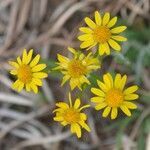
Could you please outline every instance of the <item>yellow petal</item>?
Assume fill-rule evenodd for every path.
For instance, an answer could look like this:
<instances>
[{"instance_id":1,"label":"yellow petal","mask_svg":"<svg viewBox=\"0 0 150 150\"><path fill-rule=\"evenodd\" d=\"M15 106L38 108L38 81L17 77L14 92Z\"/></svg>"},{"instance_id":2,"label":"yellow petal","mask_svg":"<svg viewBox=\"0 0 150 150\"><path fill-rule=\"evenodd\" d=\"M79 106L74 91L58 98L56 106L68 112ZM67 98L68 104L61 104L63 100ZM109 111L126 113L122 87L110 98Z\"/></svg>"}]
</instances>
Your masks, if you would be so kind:
<instances>
[{"instance_id":1,"label":"yellow petal","mask_svg":"<svg viewBox=\"0 0 150 150\"><path fill-rule=\"evenodd\" d=\"M23 54L22 60L23 64L27 64L27 53L26 49L24 49Z\"/></svg>"},{"instance_id":2,"label":"yellow petal","mask_svg":"<svg viewBox=\"0 0 150 150\"><path fill-rule=\"evenodd\" d=\"M93 40L93 38L91 34L84 34L82 35L81 35L77 38L81 41L84 41Z\"/></svg>"},{"instance_id":3,"label":"yellow petal","mask_svg":"<svg viewBox=\"0 0 150 150\"><path fill-rule=\"evenodd\" d=\"M130 111L126 106L122 105L123 106L120 106L121 109L127 116L131 116L131 112Z\"/></svg>"},{"instance_id":4,"label":"yellow petal","mask_svg":"<svg viewBox=\"0 0 150 150\"><path fill-rule=\"evenodd\" d=\"M27 92L28 90L28 93L31 89L30 84L27 83L25 86Z\"/></svg>"},{"instance_id":5,"label":"yellow petal","mask_svg":"<svg viewBox=\"0 0 150 150\"><path fill-rule=\"evenodd\" d=\"M32 67L36 66L40 59L40 55L38 55L40 54L36 55L34 59L31 61L30 66L31 67Z\"/></svg>"},{"instance_id":6,"label":"yellow petal","mask_svg":"<svg viewBox=\"0 0 150 150\"><path fill-rule=\"evenodd\" d=\"M77 52L74 48L70 47L68 47L68 49L72 54L76 55L77 53ZM67 57L67 62L69 60Z\"/></svg>"},{"instance_id":7,"label":"yellow petal","mask_svg":"<svg viewBox=\"0 0 150 150\"><path fill-rule=\"evenodd\" d=\"M117 17L113 17L109 22L107 26L109 28L113 27L116 23L117 21Z\"/></svg>"},{"instance_id":8,"label":"yellow petal","mask_svg":"<svg viewBox=\"0 0 150 150\"><path fill-rule=\"evenodd\" d=\"M25 83L21 82L20 83L17 89L18 89L18 93L19 92L24 88L24 84Z\"/></svg>"},{"instance_id":9,"label":"yellow petal","mask_svg":"<svg viewBox=\"0 0 150 150\"><path fill-rule=\"evenodd\" d=\"M105 52L108 56L110 53L110 49L108 43L102 43L104 44L100 44L99 47L99 55L102 56Z\"/></svg>"},{"instance_id":10,"label":"yellow petal","mask_svg":"<svg viewBox=\"0 0 150 150\"><path fill-rule=\"evenodd\" d=\"M114 85L117 90L120 86L121 80L121 75L119 74L117 74L115 78Z\"/></svg>"},{"instance_id":11,"label":"yellow petal","mask_svg":"<svg viewBox=\"0 0 150 150\"><path fill-rule=\"evenodd\" d=\"M118 110L115 106L113 109L112 107L111 115L111 119L115 119L116 118L118 113Z\"/></svg>"},{"instance_id":12,"label":"yellow petal","mask_svg":"<svg viewBox=\"0 0 150 150\"><path fill-rule=\"evenodd\" d=\"M18 85L19 87L20 81L19 79L17 80L12 84L12 88L15 89L17 89Z\"/></svg>"},{"instance_id":13,"label":"yellow petal","mask_svg":"<svg viewBox=\"0 0 150 150\"><path fill-rule=\"evenodd\" d=\"M56 116L58 117L54 117L54 121L63 121L63 117L61 116Z\"/></svg>"},{"instance_id":14,"label":"yellow petal","mask_svg":"<svg viewBox=\"0 0 150 150\"><path fill-rule=\"evenodd\" d=\"M134 100L139 98L140 97L136 94L128 94L130 95L125 95L125 100Z\"/></svg>"},{"instance_id":15,"label":"yellow petal","mask_svg":"<svg viewBox=\"0 0 150 150\"><path fill-rule=\"evenodd\" d=\"M113 86L111 81L109 77L110 76L106 74L104 75L103 76L103 80L105 84L107 87L107 88L111 89Z\"/></svg>"},{"instance_id":16,"label":"yellow petal","mask_svg":"<svg viewBox=\"0 0 150 150\"><path fill-rule=\"evenodd\" d=\"M26 63L28 64L31 60L33 53L33 49L31 49L28 53Z\"/></svg>"},{"instance_id":17,"label":"yellow petal","mask_svg":"<svg viewBox=\"0 0 150 150\"><path fill-rule=\"evenodd\" d=\"M70 107L72 107L72 101L70 91L68 95Z\"/></svg>"},{"instance_id":18,"label":"yellow petal","mask_svg":"<svg viewBox=\"0 0 150 150\"><path fill-rule=\"evenodd\" d=\"M14 67L18 69L19 68L19 64L15 62L11 61L9 61L9 64Z\"/></svg>"},{"instance_id":19,"label":"yellow petal","mask_svg":"<svg viewBox=\"0 0 150 150\"><path fill-rule=\"evenodd\" d=\"M95 13L95 20L96 24L100 26L102 21L102 19L100 14L97 10Z\"/></svg>"},{"instance_id":20,"label":"yellow petal","mask_svg":"<svg viewBox=\"0 0 150 150\"><path fill-rule=\"evenodd\" d=\"M80 45L80 49L81 47L83 49L93 45L94 44L94 40L89 40L84 42Z\"/></svg>"},{"instance_id":21,"label":"yellow petal","mask_svg":"<svg viewBox=\"0 0 150 150\"><path fill-rule=\"evenodd\" d=\"M75 78L71 78L70 80L70 84L71 90L72 90L79 85L80 87L80 83L79 80Z\"/></svg>"},{"instance_id":22,"label":"yellow petal","mask_svg":"<svg viewBox=\"0 0 150 150\"><path fill-rule=\"evenodd\" d=\"M30 84L31 88L36 95L38 93L38 89L36 85L34 84Z\"/></svg>"},{"instance_id":23,"label":"yellow petal","mask_svg":"<svg viewBox=\"0 0 150 150\"><path fill-rule=\"evenodd\" d=\"M67 82L65 81L69 80L70 76L69 75L65 75L62 80L61 86L62 86Z\"/></svg>"},{"instance_id":24,"label":"yellow petal","mask_svg":"<svg viewBox=\"0 0 150 150\"><path fill-rule=\"evenodd\" d=\"M20 66L22 63L21 59L19 58L21 57L17 57L17 61Z\"/></svg>"},{"instance_id":25,"label":"yellow petal","mask_svg":"<svg viewBox=\"0 0 150 150\"><path fill-rule=\"evenodd\" d=\"M12 70L11 69L10 74L15 75L17 75L17 70Z\"/></svg>"},{"instance_id":26,"label":"yellow petal","mask_svg":"<svg viewBox=\"0 0 150 150\"><path fill-rule=\"evenodd\" d=\"M33 73L33 77L41 79L42 78L46 78L48 75L46 73L42 72L36 72L38 73Z\"/></svg>"},{"instance_id":27,"label":"yellow petal","mask_svg":"<svg viewBox=\"0 0 150 150\"><path fill-rule=\"evenodd\" d=\"M103 117L107 117L109 114L111 109L112 108L108 106L108 107L105 108L102 115Z\"/></svg>"},{"instance_id":28,"label":"yellow petal","mask_svg":"<svg viewBox=\"0 0 150 150\"><path fill-rule=\"evenodd\" d=\"M32 72L38 72L46 68L46 64L39 64L37 65L32 68Z\"/></svg>"},{"instance_id":29,"label":"yellow petal","mask_svg":"<svg viewBox=\"0 0 150 150\"><path fill-rule=\"evenodd\" d=\"M81 84L85 83L90 84L89 80L87 78L87 76L86 78L83 74L83 76L79 78L79 80Z\"/></svg>"},{"instance_id":30,"label":"yellow petal","mask_svg":"<svg viewBox=\"0 0 150 150\"><path fill-rule=\"evenodd\" d=\"M80 113L80 116L82 120L87 120L87 117L85 113Z\"/></svg>"},{"instance_id":31,"label":"yellow petal","mask_svg":"<svg viewBox=\"0 0 150 150\"><path fill-rule=\"evenodd\" d=\"M105 53L108 55L110 55L110 48L108 44L109 43L105 43L105 50L106 48Z\"/></svg>"},{"instance_id":32,"label":"yellow petal","mask_svg":"<svg viewBox=\"0 0 150 150\"><path fill-rule=\"evenodd\" d=\"M118 43L111 39L110 38L108 42L110 46L114 49L118 51L122 50L121 49L120 45Z\"/></svg>"},{"instance_id":33,"label":"yellow petal","mask_svg":"<svg viewBox=\"0 0 150 150\"><path fill-rule=\"evenodd\" d=\"M100 103L104 101L104 97L92 97L91 100L91 102L98 103Z\"/></svg>"},{"instance_id":34,"label":"yellow petal","mask_svg":"<svg viewBox=\"0 0 150 150\"><path fill-rule=\"evenodd\" d=\"M138 90L138 86L135 85L130 87L126 89L125 89L123 93L126 95L133 93Z\"/></svg>"},{"instance_id":35,"label":"yellow petal","mask_svg":"<svg viewBox=\"0 0 150 150\"><path fill-rule=\"evenodd\" d=\"M34 77L32 81L35 85L42 86L42 81L39 79L35 78Z\"/></svg>"},{"instance_id":36,"label":"yellow petal","mask_svg":"<svg viewBox=\"0 0 150 150\"><path fill-rule=\"evenodd\" d=\"M124 75L121 80L119 88L121 91L123 90L127 79L127 77L128 76Z\"/></svg>"},{"instance_id":37,"label":"yellow petal","mask_svg":"<svg viewBox=\"0 0 150 150\"><path fill-rule=\"evenodd\" d=\"M116 34L117 32L117 34L122 32L128 27L124 26L120 26L115 28L114 28L110 30L112 34L113 33Z\"/></svg>"},{"instance_id":38,"label":"yellow petal","mask_svg":"<svg viewBox=\"0 0 150 150\"><path fill-rule=\"evenodd\" d=\"M81 136L81 128L76 122L74 125L75 134L76 133L78 138L82 137Z\"/></svg>"},{"instance_id":39,"label":"yellow petal","mask_svg":"<svg viewBox=\"0 0 150 150\"><path fill-rule=\"evenodd\" d=\"M86 23L90 28L95 29L96 27L96 25L90 18L86 17L85 20Z\"/></svg>"},{"instance_id":40,"label":"yellow petal","mask_svg":"<svg viewBox=\"0 0 150 150\"><path fill-rule=\"evenodd\" d=\"M91 88L91 92L95 94L96 95L100 96L101 97L105 97L105 93L99 89L95 88Z\"/></svg>"},{"instance_id":41,"label":"yellow petal","mask_svg":"<svg viewBox=\"0 0 150 150\"><path fill-rule=\"evenodd\" d=\"M101 91L107 92L109 90L105 84L98 80L97 81L98 86L103 90Z\"/></svg>"},{"instance_id":42,"label":"yellow petal","mask_svg":"<svg viewBox=\"0 0 150 150\"><path fill-rule=\"evenodd\" d=\"M79 122L82 127L83 128L89 132L90 132L90 128L89 127L84 121L81 121Z\"/></svg>"},{"instance_id":43,"label":"yellow petal","mask_svg":"<svg viewBox=\"0 0 150 150\"><path fill-rule=\"evenodd\" d=\"M137 107L137 105L131 102L124 101L123 104L124 105L130 109L136 109Z\"/></svg>"},{"instance_id":44,"label":"yellow petal","mask_svg":"<svg viewBox=\"0 0 150 150\"><path fill-rule=\"evenodd\" d=\"M107 105L108 104L104 102L102 103L101 103L95 106L96 111L97 110L100 110L106 107Z\"/></svg>"},{"instance_id":45,"label":"yellow petal","mask_svg":"<svg viewBox=\"0 0 150 150\"><path fill-rule=\"evenodd\" d=\"M94 32L89 28L85 27L81 27L78 29L84 33L90 33L90 34Z\"/></svg>"},{"instance_id":46,"label":"yellow petal","mask_svg":"<svg viewBox=\"0 0 150 150\"><path fill-rule=\"evenodd\" d=\"M96 41L93 41L93 44L87 48L86 50L90 50L92 48L97 45L97 42ZM92 41L91 41L92 42Z\"/></svg>"},{"instance_id":47,"label":"yellow petal","mask_svg":"<svg viewBox=\"0 0 150 150\"><path fill-rule=\"evenodd\" d=\"M71 124L71 133L75 133L75 129L74 124Z\"/></svg>"},{"instance_id":48,"label":"yellow petal","mask_svg":"<svg viewBox=\"0 0 150 150\"><path fill-rule=\"evenodd\" d=\"M111 38L117 41L124 42L122 41L127 41L127 37L126 39L125 37L116 35L117 36L111 36Z\"/></svg>"},{"instance_id":49,"label":"yellow petal","mask_svg":"<svg viewBox=\"0 0 150 150\"><path fill-rule=\"evenodd\" d=\"M107 76L110 82L111 86L112 88L113 86L113 79L110 73L107 73Z\"/></svg>"},{"instance_id":50,"label":"yellow petal","mask_svg":"<svg viewBox=\"0 0 150 150\"><path fill-rule=\"evenodd\" d=\"M99 49L98 47L99 54L100 56L104 55L105 51L105 48L103 44L99 44Z\"/></svg>"},{"instance_id":51,"label":"yellow petal","mask_svg":"<svg viewBox=\"0 0 150 150\"><path fill-rule=\"evenodd\" d=\"M68 123L65 121L63 121L60 123L64 126L66 126Z\"/></svg>"},{"instance_id":52,"label":"yellow petal","mask_svg":"<svg viewBox=\"0 0 150 150\"><path fill-rule=\"evenodd\" d=\"M110 13L105 13L102 21L103 27L104 25L105 27L106 23L107 25L110 19Z\"/></svg>"},{"instance_id":53,"label":"yellow petal","mask_svg":"<svg viewBox=\"0 0 150 150\"><path fill-rule=\"evenodd\" d=\"M89 108L91 106L89 105L84 105L79 109L80 111L86 108Z\"/></svg>"},{"instance_id":54,"label":"yellow petal","mask_svg":"<svg viewBox=\"0 0 150 150\"><path fill-rule=\"evenodd\" d=\"M69 105L64 102L57 102L56 105L58 107L62 107L60 108L65 109L69 108Z\"/></svg>"},{"instance_id":55,"label":"yellow petal","mask_svg":"<svg viewBox=\"0 0 150 150\"><path fill-rule=\"evenodd\" d=\"M66 57L59 54L57 54L57 57L59 61L60 62L64 63L68 63L69 59Z\"/></svg>"},{"instance_id":56,"label":"yellow petal","mask_svg":"<svg viewBox=\"0 0 150 150\"><path fill-rule=\"evenodd\" d=\"M77 109L79 108L81 103L80 99L76 99L74 104L74 108Z\"/></svg>"},{"instance_id":57,"label":"yellow petal","mask_svg":"<svg viewBox=\"0 0 150 150\"><path fill-rule=\"evenodd\" d=\"M85 56L82 52L79 56L79 60L84 61L82 60L86 57Z\"/></svg>"}]
</instances>

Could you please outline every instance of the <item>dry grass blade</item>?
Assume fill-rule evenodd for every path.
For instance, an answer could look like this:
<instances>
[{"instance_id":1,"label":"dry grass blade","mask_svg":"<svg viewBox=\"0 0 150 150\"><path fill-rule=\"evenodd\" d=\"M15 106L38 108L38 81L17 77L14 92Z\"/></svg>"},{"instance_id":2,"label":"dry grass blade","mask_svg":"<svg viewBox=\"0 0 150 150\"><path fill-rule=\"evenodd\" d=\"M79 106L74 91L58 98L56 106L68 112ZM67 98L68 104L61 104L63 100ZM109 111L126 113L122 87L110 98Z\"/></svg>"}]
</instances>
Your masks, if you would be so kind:
<instances>
[{"instance_id":1,"label":"dry grass blade","mask_svg":"<svg viewBox=\"0 0 150 150\"><path fill-rule=\"evenodd\" d=\"M9 124L8 128L0 133L0 138L1 140L13 129L17 127L25 122L32 120L33 118L41 116L48 112L50 108L48 106L44 106L46 107L43 107L36 111L34 111L28 114L23 118L21 120L15 121Z\"/></svg>"},{"instance_id":2,"label":"dry grass blade","mask_svg":"<svg viewBox=\"0 0 150 150\"><path fill-rule=\"evenodd\" d=\"M146 150L150 150L150 132L147 137L146 146Z\"/></svg>"},{"instance_id":3,"label":"dry grass blade","mask_svg":"<svg viewBox=\"0 0 150 150\"><path fill-rule=\"evenodd\" d=\"M63 133L59 133L61 134L46 137L40 138L35 138L32 140L28 140L18 144L17 146L12 149L13 150L20 150L25 147L36 145L42 145L47 143L51 143L58 142L67 138L72 135L71 134L70 132L65 132Z\"/></svg>"},{"instance_id":4,"label":"dry grass blade","mask_svg":"<svg viewBox=\"0 0 150 150\"><path fill-rule=\"evenodd\" d=\"M17 96L12 94L4 93L0 92L0 102L10 103L13 104L25 106L33 106L33 102L31 100L24 98L20 96Z\"/></svg>"},{"instance_id":5,"label":"dry grass blade","mask_svg":"<svg viewBox=\"0 0 150 150\"><path fill-rule=\"evenodd\" d=\"M19 0L15 0L17 1L14 1L11 9L11 14L9 24L7 31L6 40L5 41L4 48L1 50L3 50L9 47L11 43L12 43L14 39L13 40L16 25L18 10L19 12L19 4L20 4Z\"/></svg>"},{"instance_id":6,"label":"dry grass blade","mask_svg":"<svg viewBox=\"0 0 150 150\"><path fill-rule=\"evenodd\" d=\"M25 0L27 1L22 1L23 4L21 6L22 8L20 10L17 24L16 27L17 25L16 30L16 35L15 33L16 36L22 31L24 26L25 26L25 24L27 21L29 14L31 2L31 0Z\"/></svg>"}]
</instances>

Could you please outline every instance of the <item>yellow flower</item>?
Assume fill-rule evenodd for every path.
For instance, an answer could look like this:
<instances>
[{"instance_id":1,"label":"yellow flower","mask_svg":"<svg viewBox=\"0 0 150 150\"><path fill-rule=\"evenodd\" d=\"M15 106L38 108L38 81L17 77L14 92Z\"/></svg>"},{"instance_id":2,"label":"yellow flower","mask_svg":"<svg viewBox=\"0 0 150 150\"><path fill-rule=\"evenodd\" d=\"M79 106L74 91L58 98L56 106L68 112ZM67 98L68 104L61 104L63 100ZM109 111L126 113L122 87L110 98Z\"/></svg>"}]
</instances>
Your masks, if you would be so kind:
<instances>
[{"instance_id":1,"label":"yellow flower","mask_svg":"<svg viewBox=\"0 0 150 150\"><path fill-rule=\"evenodd\" d=\"M80 46L82 49L86 48L90 49L92 47L96 45L98 45L99 54L102 55L105 53L108 55L110 54L110 47L111 47L117 51L120 51L121 49L120 45L115 41L123 42L122 41L128 40L124 37L116 34L118 34L122 32L126 29L126 26L119 26L114 28L113 26L115 25L117 21L117 17L112 17L114 18L110 19L110 13L105 13L103 18L97 10L95 13L95 22L93 22L90 18L86 17L85 20L86 24L90 27L83 27L79 28L80 31L84 33L84 34L79 36L78 39L83 42Z\"/></svg>"},{"instance_id":2,"label":"yellow flower","mask_svg":"<svg viewBox=\"0 0 150 150\"><path fill-rule=\"evenodd\" d=\"M81 85L84 83L90 84L89 79L88 81L87 76L92 70L96 70L101 67L100 66L99 62L97 58L93 58L91 55L93 54L91 53L90 53L86 56L82 53L76 52L76 50L72 48L69 47L68 50L73 54L73 58L71 59L70 59L59 54L57 55L58 57L58 66L55 68L53 69L57 70L57 69L61 71L64 76L62 82L61 86L62 85L68 80L70 80L70 83L71 89L72 91L75 87L79 87L77 88L81 89Z\"/></svg>"},{"instance_id":3,"label":"yellow flower","mask_svg":"<svg viewBox=\"0 0 150 150\"><path fill-rule=\"evenodd\" d=\"M103 76L103 81L105 82L97 81L99 88L91 88L91 92L97 95L90 100L96 104L95 109L98 110L105 108L102 115L103 117L107 117L111 110L111 119L115 119L117 116L118 112L118 108L120 108L127 116L131 116L131 113L129 109L135 109L138 107L133 103L130 101L138 98L139 97L138 95L134 93L138 88L136 85L129 87L128 88L124 90L124 88L126 81L127 77L125 74L122 78L120 74L117 74L114 80L113 80L112 76L108 73Z\"/></svg>"},{"instance_id":4,"label":"yellow flower","mask_svg":"<svg viewBox=\"0 0 150 150\"><path fill-rule=\"evenodd\" d=\"M89 127L85 122L87 119L87 117L85 113L81 112L84 109L90 107L90 105L85 105L81 107L80 108L81 100L78 98L76 99L74 105L72 103L71 96L69 92L69 104L70 102L69 106L67 103L61 102L56 103L56 105L58 108L53 111L56 112L56 117L55 115L54 120L60 122L63 126L70 125L71 127L71 132L76 134L79 139L81 136L81 128L83 128L89 132L90 132L90 128Z\"/></svg>"},{"instance_id":5,"label":"yellow flower","mask_svg":"<svg viewBox=\"0 0 150 150\"><path fill-rule=\"evenodd\" d=\"M31 91L31 88L36 94L38 91L38 86L42 86L42 82L41 79L47 77L47 74L41 71L46 68L46 64L38 64L39 60L40 60L40 56L39 54L35 56L35 57L32 61L33 50L30 50L27 54L26 48L23 52L22 61L20 57L17 57L17 62L11 61L9 61L9 63L13 68L14 69L10 71L11 74L17 76L17 80L13 83L12 88L17 89L15 90L21 91L25 86L26 90L27 91Z\"/></svg>"}]
</instances>

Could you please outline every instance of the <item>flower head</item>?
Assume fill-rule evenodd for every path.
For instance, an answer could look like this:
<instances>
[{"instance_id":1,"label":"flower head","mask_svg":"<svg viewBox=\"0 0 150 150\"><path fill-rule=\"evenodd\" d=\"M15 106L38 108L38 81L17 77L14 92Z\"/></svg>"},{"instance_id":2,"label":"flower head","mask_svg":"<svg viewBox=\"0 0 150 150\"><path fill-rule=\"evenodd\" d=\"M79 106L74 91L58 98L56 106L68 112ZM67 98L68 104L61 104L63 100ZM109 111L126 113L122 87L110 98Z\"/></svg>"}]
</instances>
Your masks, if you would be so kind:
<instances>
[{"instance_id":1,"label":"flower head","mask_svg":"<svg viewBox=\"0 0 150 150\"><path fill-rule=\"evenodd\" d=\"M85 20L86 24L90 27L81 27L79 30L85 34L79 36L78 39L83 42L80 46L82 48L86 48L90 49L92 47L96 45L98 45L99 54L102 55L105 53L108 55L110 54L110 47L120 52L121 48L120 46L116 41L122 42L128 40L124 37L116 34L118 34L122 32L126 29L126 26L119 26L114 28L114 24L115 25L117 21L117 17L112 17L114 18L110 19L110 13L105 13L103 17L101 17L101 15L97 10L95 13L95 22L93 22L90 18L86 17Z\"/></svg>"},{"instance_id":2,"label":"flower head","mask_svg":"<svg viewBox=\"0 0 150 150\"><path fill-rule=\"evenodd\" d=\"M26 89L26 91L31 91L31 88L36 94L38 91L38 86L42 86L42 82L41 79L47 77L47 74L41 71L46 68L46 64L38 64L39 60L40 60L40 56L39 54L35 56L35 57L32 61L33 50L30 50L27 54L26 48L23 52L22 61L20 57L17 57L17 62L11 61L9 61L9 63L13 68L14 69L10 71L11 74L16 76L17 78L17 80L13 83L12 87L17 90L20 91L25 87Z\"/></svg>"},{"instance_id":3,"label":"flower head","mask_svg":"<svg viewBox=\"0 0 150 150\"><path fill-rule=\"evenodd\" d=\"M98 110L105 108L102 115L103 117L107 117L111 110L111 119L115 119L117 116L118 112L118 108L120 108L127 116L131 116L131 113L129 109L135 109L138 107L130 100L134 100L138 98L138 95L134 93L138 88L136 85L131 86L124 90L124 88L126 81L127 77L125 74L122 78L120 74L118 74L116 75L114 81L112 77L109 73L108 73L103 76L103 81L105 82L97 81L99 88L91 88L91 92L97 95L90 100L96 104L95 109Z\"/></svg>"},{"instance_id":4,"label":"flower head","mask_svg":"<svg viewBox=\"0 0 150 150\"><path fill-rule=\"evenodd\" d=\"M86 56L82 53L77 52L76 50L72 48L68 48L72 53L74 58L70 59L59 54L58 55L58 67L54 68L60 70L64 76L62 81L62 85L68 80L70 79L70 83L71 89L72 91L75 87L79 87L77 88L81 89L81 85L84 83L90 84L89 79L88 81L87 76L92 70L96 70L101 67L100 66L98 59L91 56L93 54L91 53L90 53Z\"/></svg>"},{"instance_id":5,"label":"flower head","mask_svg":"<svg viewBox=\"0 0 150 150\"><path fill-rule=\"evenodd\" d=\"M87 118L86 114L81 112L84 109L90 107L90 105L85 105L81 107L80 108L81 101L80 99L76 99L74 104L72 104L71 96L69 92L69 104L70 102L69 106L67 103L61 102L56 103L56 105L58 108L53 111L56 112L56 117L55 115L54 120L60 122L63 126L70 125L71 127L71 132L76 134L78 137L79 139L81 136L81 128L83 128L89 132L90 132L90 128L89 127L85 122L87 119Z\"/></svg>"}]
</instances>

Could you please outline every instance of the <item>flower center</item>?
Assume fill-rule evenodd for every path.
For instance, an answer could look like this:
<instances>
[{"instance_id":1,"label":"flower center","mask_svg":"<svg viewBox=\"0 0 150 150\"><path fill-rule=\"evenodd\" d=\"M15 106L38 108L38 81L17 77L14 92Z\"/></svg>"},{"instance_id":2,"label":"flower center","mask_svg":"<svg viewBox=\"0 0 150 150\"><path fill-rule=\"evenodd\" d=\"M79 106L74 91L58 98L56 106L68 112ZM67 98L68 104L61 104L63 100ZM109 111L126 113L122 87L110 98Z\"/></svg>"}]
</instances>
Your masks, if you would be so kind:
<instances>
[{"instance_id":1,"label":"flower center","mask_svg":"<svg viewBox=\"0 0 150 150\"><path fill-rule=\"evenodd\" d=\"M19 80L21 80L24 84L30 82L32 78L32 73L31 68L27 65L23 65L19 67L18 72L18 76Z\"/></svg>"},{"instance_id":2,"label":"flower center","mask_svg":"<svg viewBox=\"0 0 150 150\"><path fill-rule=\"evenodd\" d=\"M68 71L71 77L76 78L80 77L80 76L85 74L86 72L86 68L82 63L81 61L77 60L73 60L69 63L68 67Z\"/></svg>"},{"instance_id":3,"label":"flower center","mask_svg":"<svg viewBox=\"0 0 150 150\"><path fill-rule=\"evenodd\" d=\"M120 91L116 89L113 89L109 90L106 94L106 101L108 105L108 106L112 107L116 107L120 106L120 105L123 101L123 93Z\"/></svg>"},{"instance_id":4,"label":"flower center","mask_svg":"<svg viewBox=\"0 0 150 150\"><path fill-rule=\"evenodd\" d=\"M94 29L93 36L95 40L96 41L100 43L104 43L108 41L110 39L111 35L110 29L104 26L99 26L101 27L96 27L98 28Z\"/></svg>"},{"instance_id":5,"label":"flower center","mask_svg":"<svg viewBox=\"0 0 150 150\"><path fill-rule=\"evenodd\" d=\"M67 109L64 115L64 120L70 124L73 123L79 122L80 118L80 113L76 110L74 108L70 108L68 109Z\"/></svg>"}]
</instances>

